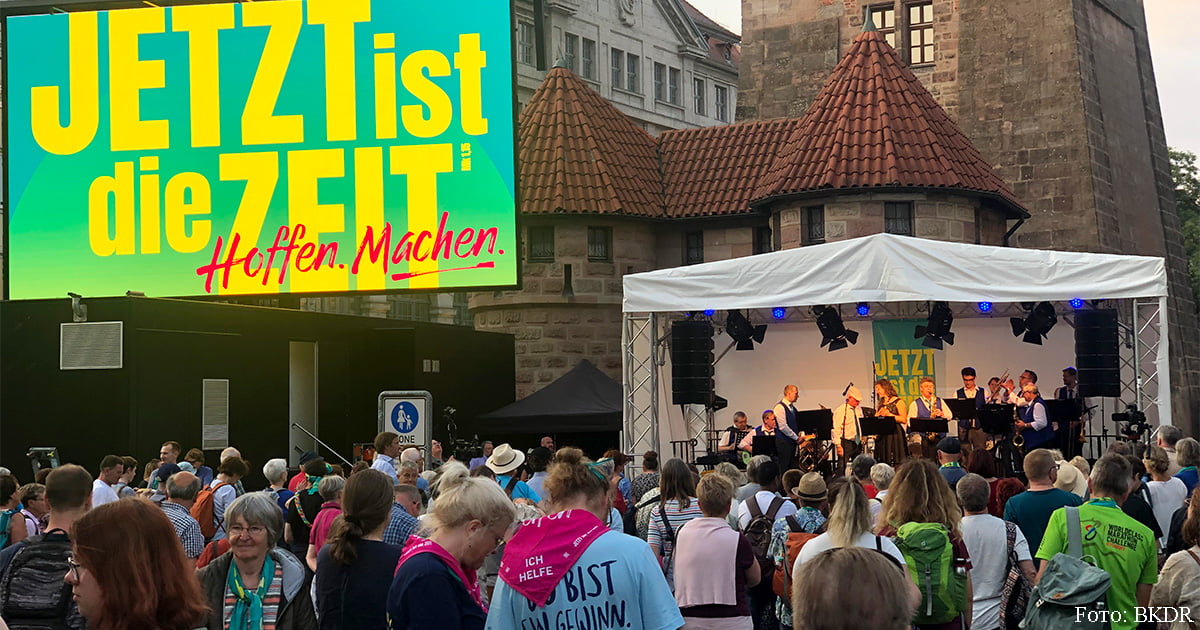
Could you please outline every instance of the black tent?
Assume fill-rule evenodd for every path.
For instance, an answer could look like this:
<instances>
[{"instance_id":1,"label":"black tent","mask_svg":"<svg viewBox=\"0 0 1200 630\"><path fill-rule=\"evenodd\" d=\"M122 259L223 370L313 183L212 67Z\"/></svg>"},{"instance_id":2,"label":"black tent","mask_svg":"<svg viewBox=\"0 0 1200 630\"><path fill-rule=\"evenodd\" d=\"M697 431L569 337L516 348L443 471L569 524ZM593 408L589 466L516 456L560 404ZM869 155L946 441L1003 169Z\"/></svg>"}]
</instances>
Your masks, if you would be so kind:
<instances>
[{"instance_id":1,"label":"black tent","mask_svg":"<svg viewBox=\"0 0 1200 630\"><path fill-rule=\"evenodd\" d=\"M623 393L621 384L610 378L585 359L569 372L531 395L494 411L478 416L480 428L486 426L512 433L536 433L540 432L571 433L609 431L620 431L622 427Z\"/></svg>"}]
</instances>

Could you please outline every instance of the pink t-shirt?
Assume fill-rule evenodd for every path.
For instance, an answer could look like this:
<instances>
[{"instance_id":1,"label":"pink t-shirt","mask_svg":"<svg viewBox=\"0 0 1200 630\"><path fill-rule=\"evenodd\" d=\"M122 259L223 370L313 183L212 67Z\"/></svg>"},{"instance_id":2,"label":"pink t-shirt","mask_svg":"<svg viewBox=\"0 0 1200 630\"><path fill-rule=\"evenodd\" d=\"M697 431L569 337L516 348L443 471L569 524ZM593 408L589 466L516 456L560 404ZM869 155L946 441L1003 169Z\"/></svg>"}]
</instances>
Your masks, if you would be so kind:
<instances>
[{"instance_id":1,"label":"pink t-shirt","mask_svg":"<svg viewBox=\"0 0 1200 630\"><path fill-rule=\"evenodd\" d=\"M310 546L314 547L319 551L324 544L335 518L343 513L339 503L331 501L322 504L321 509L317 516L313 522L310 534L309 541Z\"/></svg>"}]
</instances>

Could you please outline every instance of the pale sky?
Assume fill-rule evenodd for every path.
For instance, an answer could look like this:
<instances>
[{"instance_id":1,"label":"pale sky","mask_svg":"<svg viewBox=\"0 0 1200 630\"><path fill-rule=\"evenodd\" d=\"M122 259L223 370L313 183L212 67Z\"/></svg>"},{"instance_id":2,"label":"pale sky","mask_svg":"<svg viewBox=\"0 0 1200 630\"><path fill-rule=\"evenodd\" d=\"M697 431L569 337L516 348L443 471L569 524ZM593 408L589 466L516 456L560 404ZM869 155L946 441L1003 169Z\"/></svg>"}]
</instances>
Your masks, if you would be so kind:
<instances>
[{"instance_id":1,"label":"pale sky","mask_svg":"<svg viewBox=\"0 0 1200 630\"><path fill-rule=\"evenodd\" d=\"M1200 117L1195 114L1200 96L1195 76L1197 67L1200 63L1200 40L1194 26L1200 22L1200 0L1144 0L1148 24L1155 71L1168 145L1200 154ZM711 18L736 32L741 32L740 0L688 0L695 6Z\"/></svg>"}]
</instances>

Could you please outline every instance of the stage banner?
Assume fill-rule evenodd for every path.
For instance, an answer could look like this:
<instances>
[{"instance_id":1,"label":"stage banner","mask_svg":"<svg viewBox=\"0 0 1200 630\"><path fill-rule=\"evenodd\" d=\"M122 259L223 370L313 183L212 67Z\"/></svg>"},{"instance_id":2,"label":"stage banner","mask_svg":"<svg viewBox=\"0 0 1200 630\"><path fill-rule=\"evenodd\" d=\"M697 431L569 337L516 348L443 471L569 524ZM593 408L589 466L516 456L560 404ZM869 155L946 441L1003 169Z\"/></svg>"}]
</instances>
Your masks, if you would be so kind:
<instances>
[{"instance_id":1,"label":"stage banner","mask_svg":"<svg viewBox=\"0 0 1200 630\"><path fill-rule=\"evenodd\" d=\"M921 378L928 376L936 379L934 364L934 350L923 346L920 339L915 339L913 335L916 325L926 325L925 319L910 320L876 320L871 323L874 341L876 379L886 378L894 384L900 397L908 403L919 396L919 382Z\"/></svg>"},{"instance_id":2,"label":"stage banner","mask_svg":"<svg viewBox=\"0 0 1200 630\"><path fill-rule=\"evenodd\" d=\"M8 287L12 299L113 295L137 291L153 296L308 293L515 286L517 275L511 4L494 0L463 0L454 4L384 0L281 0L277 1L127 9L7 17L5 42L7 135Z\"/></svg>"}]
</instances>

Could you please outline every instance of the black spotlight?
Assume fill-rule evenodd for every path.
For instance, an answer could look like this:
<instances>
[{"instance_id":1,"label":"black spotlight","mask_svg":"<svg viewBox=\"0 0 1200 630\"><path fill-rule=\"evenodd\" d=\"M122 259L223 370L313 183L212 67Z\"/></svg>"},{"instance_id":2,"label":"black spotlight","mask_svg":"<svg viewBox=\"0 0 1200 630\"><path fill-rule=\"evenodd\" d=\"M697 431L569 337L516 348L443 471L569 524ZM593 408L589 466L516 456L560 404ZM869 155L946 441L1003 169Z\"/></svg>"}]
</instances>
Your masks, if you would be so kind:
<instances>
[{"instance_id":1,"label":"black spotlight","mask_svg":"<svg viewBox=\"0 0 1200 630\"><path fill-rule=\"evenodd\" d=\"M831 306L819 306L812 309L818 328L822 335L821 347L828 346L828 350L832 351L845 348L852 344L856 344L858 337L858 332L846 329L838 310Z\"/></svg>"},{"instance_id":2,"label":"black spotlight","mask_svg":"<svg viewBox=\"0 0 1200 630\"><path fill-rule=\"evenodd\" d=\"M1023 336L1023 342L1042 346L1042 340L1058 321L1054 307L1048 302L1042 302L1035 305L1027 305L1029 312L1024 319L1017 317L1010 318L1010 322L1014 336Z\"/></svg>"},{"instance_id":3,"label":"black spotlight","mask_svg":"<svg viewBox=\"0 0 1200 630\"><path fill-rule=\"evenodd\" d=\"M926 325L916 325L913 338L924 338L922 342L923 346L938 349L943 349L943 342L954 345L954 334L951 330L953 319L953 314L947 302L941 301L933 303L929 317Z\"/></svg>"},{"instance_id":4,"label":"black spotlight","mask_svg":"<svg viewBox=\"0 0 1200 630\"><path fill-rule=\"evenodd\" d=\"M753 350L755 342L762 343L768 326L764 324L754 326L740 311L734 310L728 313L725 328L726 332L736 343L736 350Z\"/></svg>"}]
</instances>

